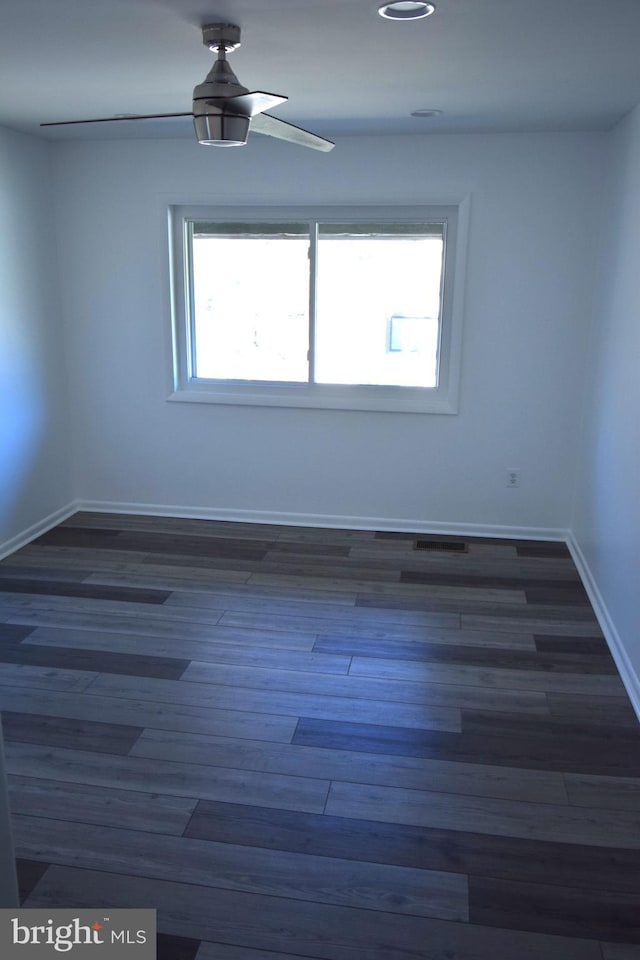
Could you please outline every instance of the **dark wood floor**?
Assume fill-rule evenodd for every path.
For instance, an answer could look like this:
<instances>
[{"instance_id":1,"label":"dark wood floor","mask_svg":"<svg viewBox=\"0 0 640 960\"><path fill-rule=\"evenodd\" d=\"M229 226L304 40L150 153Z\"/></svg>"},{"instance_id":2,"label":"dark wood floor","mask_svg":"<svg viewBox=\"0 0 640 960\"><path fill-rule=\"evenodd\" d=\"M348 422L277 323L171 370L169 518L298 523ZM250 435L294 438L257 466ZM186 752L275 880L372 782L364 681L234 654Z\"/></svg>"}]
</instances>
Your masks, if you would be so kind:
<instances>
[{"instance_id":1,"label":"dark wood floor","mask_svg":"<svg viewBox=\"0 0 640 960\"><path fill-rule=\"evenodd\" d=\"M439 549L417 549L411 534L309 529L80 513L0 564L0 692L22 893L26 906L140 906L158 908L159 960L638 960L640 949L640 729L567 549L563 544L482 539L432 538Z\"/></svg>"}]
</instances>

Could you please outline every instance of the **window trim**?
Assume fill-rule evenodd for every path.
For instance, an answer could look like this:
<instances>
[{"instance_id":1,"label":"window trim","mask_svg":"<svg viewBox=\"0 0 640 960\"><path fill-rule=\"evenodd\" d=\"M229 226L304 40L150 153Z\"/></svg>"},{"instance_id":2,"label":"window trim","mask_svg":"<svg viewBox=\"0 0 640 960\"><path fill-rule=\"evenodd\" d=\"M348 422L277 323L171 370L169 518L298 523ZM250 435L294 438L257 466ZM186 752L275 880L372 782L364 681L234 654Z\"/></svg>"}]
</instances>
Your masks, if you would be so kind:
<instances>
[{"instance_id":1,"label":"window trim","mask_svg":"<svg viewBox=\"0 0 640 960\"><path fill-rule=\"evenodd\" d=\"M244 405L418 413L456 414L458 409L463 313L463 299L469 208L469 199L459 201L416 206L301 207L281 206L213 206L173 205L169 207L169 238L173 360L171 401ZM190 315L191 277L187 222L192 220L215 222L271 222L318 221L322 223L367 222L447 222L447 243L444 266L439 382L436 388L372 385L345 385L312 383L215 381L191 376L192 327ZM315 271L311 269L311 284L315 279Z\"/></svg>"}]
</instances>

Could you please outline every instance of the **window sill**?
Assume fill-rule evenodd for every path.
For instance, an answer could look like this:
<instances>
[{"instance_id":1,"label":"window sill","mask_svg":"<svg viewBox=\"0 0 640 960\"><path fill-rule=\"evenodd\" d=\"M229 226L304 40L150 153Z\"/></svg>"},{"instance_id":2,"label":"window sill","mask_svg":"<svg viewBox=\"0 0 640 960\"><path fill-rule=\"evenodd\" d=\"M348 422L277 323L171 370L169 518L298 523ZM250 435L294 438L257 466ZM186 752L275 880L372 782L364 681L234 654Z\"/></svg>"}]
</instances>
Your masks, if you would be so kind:
<instances>
[{"instance_id":1,"label":"window sill","mask_svg":"<svg viewBox=\"0 0 640 960\"><path fill-rule=\"evenodd\" d=\"M220 384L204 381L192 381L186 388L174 390L167 399L174 402L201 403L252 406L286 407L403 413L440 414L450 415L457 414L457 405L442 391L422 388L398 387L291 384Z\"/></svg>"}]
</instances>

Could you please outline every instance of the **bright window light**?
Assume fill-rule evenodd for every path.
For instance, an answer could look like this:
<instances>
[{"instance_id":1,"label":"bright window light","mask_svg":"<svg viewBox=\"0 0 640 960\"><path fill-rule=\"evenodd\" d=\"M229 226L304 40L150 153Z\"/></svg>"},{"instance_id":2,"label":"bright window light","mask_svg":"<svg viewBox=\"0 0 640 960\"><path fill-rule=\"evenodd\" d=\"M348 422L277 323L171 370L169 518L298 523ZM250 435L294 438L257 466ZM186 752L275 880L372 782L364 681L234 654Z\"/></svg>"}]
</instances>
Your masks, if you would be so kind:
<instances>
[{"instance_id":1,"label":"bright window light","mask_svg":"<svg viewBox=\"0 0 640 960\"><path fill-rule=\"evenodd\" d=\"M460 293L456 294L456 251L459 245L458 207L421 208L329 208L314 214L302 208L282 208L282 214L246 216L242 208L227 208L221 219L215 219L220 210L184 207L172 209L173 371L174 399L208 402L454 413L460 352Z\"/></svg>"},{"instance_id":2,"label":"bright window light","mask_svg":"<svg viewBox=\"0 0 640 960\"><path fill-rule=\"evenodd\" d=\"M225 225L200 227L195 225L192 242L193 303L193 369L196 378L253 381L283 381L306 382L308 378L308 235L304 226L301 233L283 231L270 233L268 227L236 226L235 232Z\"/></svg>"},{"instance_id":3,"label":"bright window light","mask_svg":"<svg viewBox=\"0 0 640 960\"><path fill-rule=\"evenodd\" d=\"M324 383L412 386L432 389L437 386L438 339L444 236L436 225L409 225L404 227L389 225L320 225L318 248L315 380ZM412 320L404 328L404 337L399 334L402 316ZM410 325L413 335L410 341L407 334Z\"/></svg>"}]
</instances>

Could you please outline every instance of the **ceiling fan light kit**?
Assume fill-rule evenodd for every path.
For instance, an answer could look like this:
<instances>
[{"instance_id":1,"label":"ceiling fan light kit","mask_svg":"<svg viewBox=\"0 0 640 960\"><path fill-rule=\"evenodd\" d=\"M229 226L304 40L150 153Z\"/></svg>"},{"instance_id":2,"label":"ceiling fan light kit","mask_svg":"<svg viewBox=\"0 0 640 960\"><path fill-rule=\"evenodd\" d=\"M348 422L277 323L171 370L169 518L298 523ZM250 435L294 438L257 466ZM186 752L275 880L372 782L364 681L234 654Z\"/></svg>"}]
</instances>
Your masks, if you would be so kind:
<instances>
[{"instance_id":1,"label":"ceiling fan light kit","mask_svg":"<svg viewBox=\"0 0 640 960\"><path fill-rule=\"evenodd\" d=\"M287 97L259 91L251 92L240 84L227 59L227 54L240 46L241 36L240 27L234 24L213 23L204 25L202 29L203 43L218 56L204 81L196 86L193 92L192 112L135 116L121 115L109 118L40 124L44 127L96 123L132 121L138 119L157 119L192 116L198 143L215 146L241 146L246 144L249 130L326 152L335 147L333 142L264 112L285 102Z\"/></svg>"},{"instance_id":2,"label":"ceiling fan light kit","mask_svg":"<svg viewBox=\"0 0 640 960\"><path fill-rule=\"evenodd\" d=\"M194 125L198 142L204 145L211 145L227 147L232 146L244 145L248 137L250 122L250 117L237 116L232 114L205 114L198 116L194 116Z\"/></svg>"}]
</instances>

